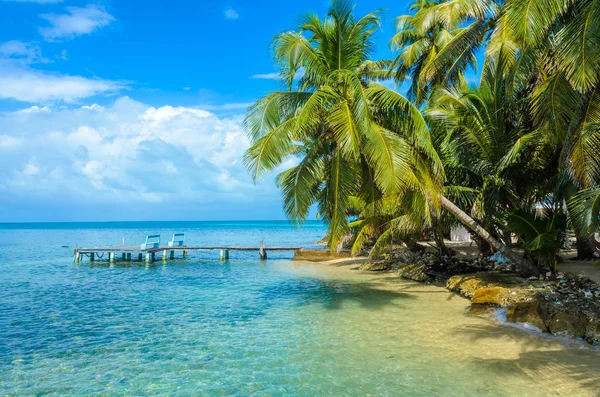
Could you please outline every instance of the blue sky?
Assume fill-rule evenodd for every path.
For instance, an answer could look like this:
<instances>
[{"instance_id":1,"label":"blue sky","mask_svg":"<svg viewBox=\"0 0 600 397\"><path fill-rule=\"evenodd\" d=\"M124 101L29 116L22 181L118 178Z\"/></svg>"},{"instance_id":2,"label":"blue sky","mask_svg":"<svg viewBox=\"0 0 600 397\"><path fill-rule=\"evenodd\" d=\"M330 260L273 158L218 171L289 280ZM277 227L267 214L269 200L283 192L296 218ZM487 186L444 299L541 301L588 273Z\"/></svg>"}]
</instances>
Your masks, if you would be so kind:
<instances>
[{"instance_id":1,"label":"blue sky","mask_svg":"<svg viewBox=\"0 0 600 397\"><path fill-rule=\"evenodd\" d=\"M326 1L150 1L0 0L0 222L29 221L284 219L279 194L272 175L255 185L244 170L241 157L248 144L241 124L246 106L268 92L280 88L280 83L274 79L270 48L272 37L282 31L295 28L301 14L312 11L323 15L328 7ZM377 36L377 57L389 57L388 42L394 32L393 18L407 11L407 1L357 0L356 12L361 15L378 8L385 8L384 29Z\"/></svg>"}]
</instances>

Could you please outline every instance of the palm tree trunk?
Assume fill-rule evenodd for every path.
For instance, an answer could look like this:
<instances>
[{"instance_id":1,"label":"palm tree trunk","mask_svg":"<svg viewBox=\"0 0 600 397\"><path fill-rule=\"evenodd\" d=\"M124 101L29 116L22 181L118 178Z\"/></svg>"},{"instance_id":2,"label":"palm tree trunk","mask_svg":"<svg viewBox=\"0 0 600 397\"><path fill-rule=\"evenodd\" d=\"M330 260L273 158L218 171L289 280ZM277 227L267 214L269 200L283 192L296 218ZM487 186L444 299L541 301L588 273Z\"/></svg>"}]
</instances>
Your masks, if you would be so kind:
<instances>
[{"instance_id":1,"label":"palm tree trunk","mask_svg":"<svg viewBox=\"0 0 600 397\"><path fill-rule=\"evenodd\" d=\"M441 195L441 206L454 215L464 225L470 229L480 237L500 252L514 263L521 267L523 271L530 275L539 275L539 269L531 262L517 254L504 244L499 241L477 223L474 219L445 197Z\"/></svg>"},{"instance_id":2,"label":"palm tree trunk","mask_svg":"<svg viewBox=\"0 0 600 397\"><path fill-rule=\"evenodd\" d=\"M594 258L595 249L592 243L592 239L590 236L580 235L576 235L577 259L581 260L590 259Z\"/></svg>"}]
</instances>

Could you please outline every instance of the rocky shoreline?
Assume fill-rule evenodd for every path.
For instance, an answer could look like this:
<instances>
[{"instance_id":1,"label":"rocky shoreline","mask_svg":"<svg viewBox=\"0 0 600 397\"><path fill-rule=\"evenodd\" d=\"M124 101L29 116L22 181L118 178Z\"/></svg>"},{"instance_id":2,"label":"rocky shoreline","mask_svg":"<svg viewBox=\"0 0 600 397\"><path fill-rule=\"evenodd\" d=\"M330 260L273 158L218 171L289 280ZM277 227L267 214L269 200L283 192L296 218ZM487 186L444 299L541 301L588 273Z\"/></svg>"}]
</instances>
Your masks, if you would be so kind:
<instances>
[{"instance_id":1,"label":"rocky shoreline","mask_svg":"<svg viewBox=\"0 0 600 397\"><path fill-rule=\"evenodd\" d=\"M414 252L404 249L392 251L385 260L367 261L359 268L364 271L392 272L397 273L400 277L418 282L440 284L471 301L470 313L475 314L482 314L497 308L506 308L506 318L508 322L531 324L545 332L557 335L566 335L584 340L595 346L600 346L600 286L592 280L582 276L570 273L558 273L556 279L549 277L550 275L527 279L520 276L510 264L497 264L484 257L470 259L454 257L440 257L432 253Z\"/></svg>"}]
</instances>

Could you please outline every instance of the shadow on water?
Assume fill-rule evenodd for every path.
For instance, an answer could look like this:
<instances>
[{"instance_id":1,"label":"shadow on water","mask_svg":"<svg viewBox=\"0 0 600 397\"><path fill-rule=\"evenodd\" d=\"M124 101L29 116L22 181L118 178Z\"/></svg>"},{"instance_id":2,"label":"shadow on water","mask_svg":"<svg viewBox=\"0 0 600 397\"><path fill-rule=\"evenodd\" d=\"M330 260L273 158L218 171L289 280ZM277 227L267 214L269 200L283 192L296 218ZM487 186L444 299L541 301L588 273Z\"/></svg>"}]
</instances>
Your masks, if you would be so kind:
<instances>
[{"instance_id":1,"label":"shadow on water","mask_svg":"<svg viewBox=\"0 0 600 397\"><path fill-rule=\"evenodd\" d=\"M582 387L590 391L595 395L600 395L600 351L584 345L556 350L547 350L554 343L548 338L540 337L532 338L524 332L515 329L507 331L506 327L499 327L495 325L481 325L465 328L455 329L457 333L470 339L479 341L502 338L508 338L523 345L518 357L500 358L473 358L472 361L474 365L507 377L514 376L547 377L554 373L561 374L574 380Z\"/></svg>"}]
</instances>

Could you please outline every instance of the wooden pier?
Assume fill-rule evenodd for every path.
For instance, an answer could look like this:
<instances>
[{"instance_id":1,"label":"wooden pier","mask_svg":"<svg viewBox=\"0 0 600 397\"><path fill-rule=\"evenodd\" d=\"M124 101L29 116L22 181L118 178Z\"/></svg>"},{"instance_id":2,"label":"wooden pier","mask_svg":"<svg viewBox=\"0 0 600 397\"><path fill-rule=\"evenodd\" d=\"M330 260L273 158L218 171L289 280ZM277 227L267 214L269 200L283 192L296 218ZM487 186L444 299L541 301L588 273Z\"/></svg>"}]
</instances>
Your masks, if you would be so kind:
<instances>
[{"instance_id":1,"label":"wooden pier","mask_svg":"<svg viewBox=\"0 0 600 397\"><path fill-rule=\"evenodd\" d=\"M135 260L151 263L157 260L157 254L161 256L162 261L173 260L176 252L182 253L182 257L185 259L190 251L220 251L220 260L228 260L230 251L257 251L261 260L267 260L267 251L300 251L303 247L267 247L263 244L257 247L247 246L213 246L209 247L195 246L162 246L144 249L139 246L120 246L85 248L75 248L74 253L74 263L80 263L86 257L92 262L99 260L103 260L113 263L116 261L129 262Z\"/></svg>"}]
</instances>

